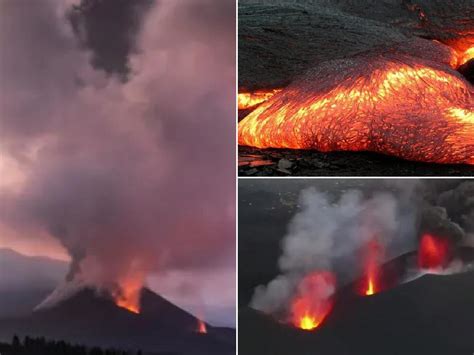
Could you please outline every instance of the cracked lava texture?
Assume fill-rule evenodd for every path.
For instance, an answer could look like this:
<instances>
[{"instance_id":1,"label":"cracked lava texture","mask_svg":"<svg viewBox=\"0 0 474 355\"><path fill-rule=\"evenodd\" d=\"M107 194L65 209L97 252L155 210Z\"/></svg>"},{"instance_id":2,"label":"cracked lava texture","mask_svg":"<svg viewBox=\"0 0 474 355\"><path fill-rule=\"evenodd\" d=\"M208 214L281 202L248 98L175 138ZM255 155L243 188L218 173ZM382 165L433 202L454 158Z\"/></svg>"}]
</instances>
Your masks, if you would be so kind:
<instances>
[{"instance_id":1,"label":"cracked lava texture","mask_svg":"<svg viewBox=\"0 0 474 355\"><path fill-rule=\"evenodd\" d=\"M457 163L474 164L474 113L473 86L448 65L394 51L386 51L379 53L367 53L354 58L329 61L317 66L260 105L239 123L238 134L239 144L261 148L278 148L311 149L324 152L335 151L371 151L396 156L407 160L442 163Z\"/></svg>"}]
</instances>

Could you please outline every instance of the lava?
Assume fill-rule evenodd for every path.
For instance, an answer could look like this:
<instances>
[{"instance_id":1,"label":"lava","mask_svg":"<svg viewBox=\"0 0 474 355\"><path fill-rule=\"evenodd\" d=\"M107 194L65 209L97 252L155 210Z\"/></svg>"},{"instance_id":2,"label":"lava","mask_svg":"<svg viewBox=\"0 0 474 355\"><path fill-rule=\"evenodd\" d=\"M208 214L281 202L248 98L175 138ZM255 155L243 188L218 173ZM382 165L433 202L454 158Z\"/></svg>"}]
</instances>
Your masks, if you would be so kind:
<instances>
[{"instance_id":1,"label":"lava","mask_svg":"<svg viewBox=\"0 0 474 355\"><path fill-rule=\"evenodd\" d=\"M136 277L131 277L123 278L118 286L112 294L115 301L116 305L129 311L136 314L140 314L140 302L141 292L143 285L143 281L142 277L137 277L137 275L133 275Z\"/></svg>"},{"instance_id":2,"label":"lava","mask_svg":"<svg viewBox=\"0 0 474 355\"><path fill-rule=\"evenodd\" d=\"M238 134L239 144L261 148L313 149L324 152L335 151L373 151L409 160L442 163L461 163L474 164L474 113L473 86L458 73L446 65L403 54L387 53L376 56L370 55L322 63L302 78L264 102L239 123Z\"/></svg>"},{"instance_id":3,"label":"lava","mask_svg":"<svg viewBox=\"0 0 474 355\"><path fill-rule=\"evenodd\" d=\"M242 92L238 94L238 109L241 110L250 108L262 103L268 100L277 93L281 91L281 89L275 89L271 90L263 91L262 90L254 92Z\"/></svg>"},{"instance_id":4,"label":"lava","mask_svg":"<svg viewBox=\"0 0 474 355\"><path fill-rule=\"evenodd\" d=\"M454 40L446 41L446 44L453 49L452 59L451 64L453 68L458 68L470 60L474 59L474 36L464 36L458 38Z\"/></svg>"},{"instance_id":5,"label":"lava","mask_svg":"<svg viewBox=\"0 0 474 355\"><path fill-rule=\"evenodd\" d=\"M378 292L379 292L381 288L380 283L380 264L382 260L383 256L383 247L375 237L368 242L365 252L364 275L363 281L361 287L361 294L368 296L373 295Z\"/></svg>"},{"instance_id":6,"label":"lava","mask_svg":"<svg viewBox=\"0 0 474 355\"><path fill-rule=\"evenodd\" d=\"M298 286L296 295L291 304L291 320L294 326L306 330L312 330L320 326L325 318L331 310L333 305L332 296L334 292L336 284L335 276L331 273L326 271L318 272L313 272L304 277Z\"/></svg>"},{"instance_id":7,"label":"lava","mask_svg":"<svg viewBox=\"0 0 474 355\"><path fill-rule=\"evenodd\" d=\"M205 323L205 322L200 319L198 319L198 323L197 332L201 334L206 334L207 332L207 327Z\"/></svg>"},{"instance_id":8,"label":"lava","mask_svg":"<svg viewBox=\"0 0 474 355\"><path fill-rule=\"evenodd\" d=\"M449 242L447 239L434 236L430 234L424 234L420 240L418 252L418 264L419 268L429 270L435 270L440 269L446 266L450 259L451 255L451 247Z\"/></svg>"}]
</instances>

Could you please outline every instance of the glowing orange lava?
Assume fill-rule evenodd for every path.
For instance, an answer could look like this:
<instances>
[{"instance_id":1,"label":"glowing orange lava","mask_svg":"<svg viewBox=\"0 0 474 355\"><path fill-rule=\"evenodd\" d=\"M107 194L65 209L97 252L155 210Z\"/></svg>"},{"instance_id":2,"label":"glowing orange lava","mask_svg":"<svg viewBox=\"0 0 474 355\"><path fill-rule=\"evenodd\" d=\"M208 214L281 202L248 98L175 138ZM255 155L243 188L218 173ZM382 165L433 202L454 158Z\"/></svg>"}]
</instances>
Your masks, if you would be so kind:
<instances>
[{"instance_id":1,"label":"glowing orange lava","mask_svg":"<svg viewBox=\"0 0 474 355\"><path fill-rule=\"evenodd\" d=\"M434 270L442 268L449 262L450 256L450 245L448 239L441 238L428 234L424 234L420 240L418 254L418 266L422 269Z\"/></svg>"},{"instance_id":2,"label":"glowing orange lava","mask_svg":"<svg viewBox=\"0 0 474 355\"><path fill-rule=\"evenodd\" d=\"M318 327L320 323L316 318L311 316L307 314L305 314L300 320L299 327L304 330L310 330L314 329Z\"/></svg>"},{"instance_id":3,"label":"glowing orange lava","mask_svg":"<svg viewBox=\"0 0 474 355\"><path fill-rule=\"evenodd\" d=\"M207 332L207 327L205 323L205 322L200 319L198 319L198 325L197 332L202 334L206 334Z\"/></svg>"},{"instance_id":4,"label":"glowing orange lava","mask_svg":"<svg viewBox=\"0 0 474 355\"><path fill-rule=\"evenodd\" d=\"M375 292L374 281L370 275L369 274L368 283L368 287L366 291L365 292L366 295L371 295L375 294Z\"/></svg>"},{"instance_id":5,"label":"glowing orange lava","mask_svg":"<svg viewBox=\"0 0 474 355\"><path fill-rule=\"evenodd\" d=\"M140 302L141 292L143 285L143 278L135 276L136 277L127 277L122 279L118 288L113 292L113 296L116 305L129 311L133 313L140 314Z\"/></svg>"},{"instance_id":6,"label":"glowing orange lava","mask_svg":"<svg viewBox=\"0 0 474 355\"><path fill-rule=\"evenodd\" d=\"M253 107L266 101L272 97L272 96L281 91L281 89L275 89L266 91L248 92L243 92L238 94L238 110L247 109Z\"/></svg>"},{"instance_id":7,"label":"glowing orange lava","mask_svg":"<svg viewBox=\"0 0 474 355\"><path fill-rule=\"evenodd\" d=\"M371 239L366 247L365 253L364 276L363 283L361 287L361 294L368 296L373 295L380 291L380 264L383 258L383 245L375 238Z\"/></svg>"},{"instance_id":8,"label":"glowing orange lava","mask_svg":"<svg viewBox=\"0 0 474 355\"><path fill-rule=\"evenodd\" d=\"M314 272L305 276L298 286L297 293L291 304L291 320L295 327L306 330L312 330L321 325L321 324L332 308L333 302L331 298L336 286L336 280L334 274L324 271L322 272Z\"/></svg>"},{"instance_id":9,"label":"glowing orange lava","mask_svg":"<svg viewBox=\"0 0 474 355\"><path fill-rule=\"evenodd\" d=\"M453 49L453 54L451 62L452 67L457 68L468 62L469 60L474 59L474 36L464 36L466 37L461 37L455 40L447 41L447 45Z\"/></svg>"},{"instance_id":10,"label":"glowing orange lava","mask_svg":"<svg viewBox=\"0 0 474 355\"><path fill-rule=\"evenodd\" d=\"M239 123L238 134L239 144L261 148L313 149L325 152L332 151L371 151L400 157L409 160L442 163L463 163L474 164L474 90L471 84L447 66L404 55L387 54L376 57L372 56L324 63L308 73L304 79L296 82L260 105Z\"/></svg>"}]
</instances>

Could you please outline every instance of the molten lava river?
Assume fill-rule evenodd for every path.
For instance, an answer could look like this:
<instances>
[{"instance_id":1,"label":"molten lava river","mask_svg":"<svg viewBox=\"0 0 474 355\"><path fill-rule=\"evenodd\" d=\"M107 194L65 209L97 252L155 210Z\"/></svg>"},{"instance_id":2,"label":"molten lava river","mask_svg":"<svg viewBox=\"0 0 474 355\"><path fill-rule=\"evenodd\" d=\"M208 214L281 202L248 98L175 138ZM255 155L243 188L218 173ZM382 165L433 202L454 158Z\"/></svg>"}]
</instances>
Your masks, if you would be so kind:
<instances>
[{"instance_id":1,"label":"molten lava river","mask_svg":"<svg viewBox=\"0 0 474 355\"><path fill-rule=\"evenodd\" d=\"M350 59L336 60L323 63L280 92L273 90L266 96L261 93L256 97L250 97L238 104L242 108L256 103L263 102L239 123L238 135L239 144L261 148L313 149L324 152L335 151L371 151L395 156L409 160L442 163L459 163L474 164L474 90L472 85L447 64L438 63L404 54L386 52L378 55L373 54ZM466 59L458 56L452 66L458 65Z\"/></svg>"}]
</instances>

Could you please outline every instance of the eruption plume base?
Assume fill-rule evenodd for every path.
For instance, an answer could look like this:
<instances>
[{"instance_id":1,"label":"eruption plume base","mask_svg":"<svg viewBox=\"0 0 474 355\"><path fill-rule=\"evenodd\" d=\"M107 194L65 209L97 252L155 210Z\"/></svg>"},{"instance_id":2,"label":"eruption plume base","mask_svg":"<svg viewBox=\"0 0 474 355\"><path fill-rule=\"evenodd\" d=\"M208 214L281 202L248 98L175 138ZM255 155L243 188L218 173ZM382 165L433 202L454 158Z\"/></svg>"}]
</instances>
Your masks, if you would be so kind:
<instances>
[{"instance_id":1,"label":"eruption plume base","mask_svg":"<svg viewBox=\"0 0 474 355\"><path fill-rule=\"evenodd\" d=\"M197 332L201 334L207 334L207 327L205 323L205 322L200 319L198 319L198 323Z\"/></svg>"},{"instance_id":2,"label":"eruption plume base","mask_svg":"<svg viewBox=\"0 0 474 355\"><path fill-rule=\"evenodd\" d=\"M431 270L438 270L446 267L450 260L450 245L447 239L440 238L429 234L424 234L420 240L418 254L418 266L420 269Z\"/></svg>"},{"instance_id":3,"label":"eruption plume base","mask_svg":"<svg viewBox=\"0 0 474 355\"><path fill-rule=\"evenodd\" d=\"M380 272L379 267L384 255L383 245L379 242L377 238L373 238L367 243L365 252L364 277L363 284L361 288L361 294L366 296L370 296L380 291Z\"/></svg>"},{"instance_id":4,"label":"eruption plume base","mask_svg":"<svg viewBox=\"0 0 474 355\"><path fill-rule=\"evenodd\" d=\"M332 308L333 304L331 297L335 289L336 281L335 277L331 272L324 271L322 272L313 272L305 276L298 286L296 297L292 300L291 308L292 322L295 327L306 330L311 330L319 327Z\"/></svg>"}]
</instances>

